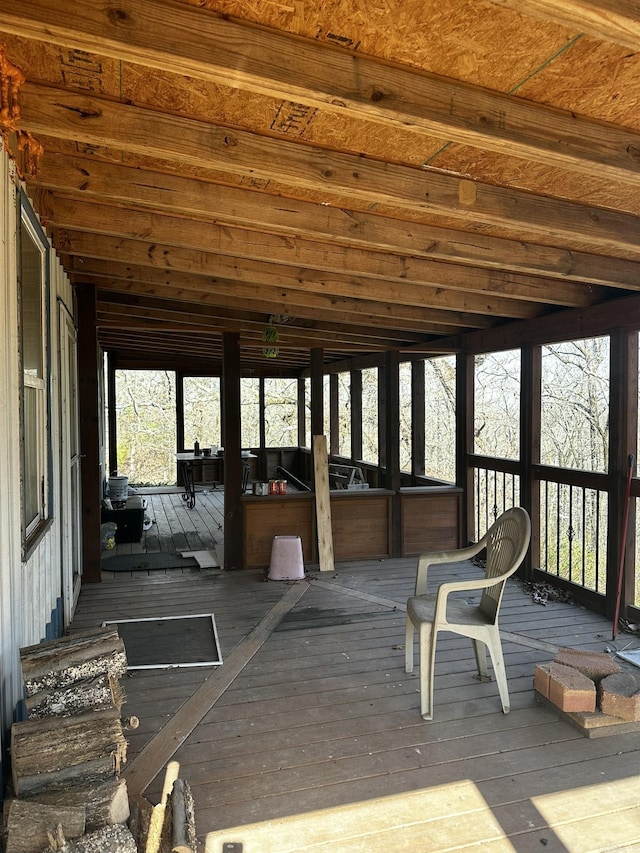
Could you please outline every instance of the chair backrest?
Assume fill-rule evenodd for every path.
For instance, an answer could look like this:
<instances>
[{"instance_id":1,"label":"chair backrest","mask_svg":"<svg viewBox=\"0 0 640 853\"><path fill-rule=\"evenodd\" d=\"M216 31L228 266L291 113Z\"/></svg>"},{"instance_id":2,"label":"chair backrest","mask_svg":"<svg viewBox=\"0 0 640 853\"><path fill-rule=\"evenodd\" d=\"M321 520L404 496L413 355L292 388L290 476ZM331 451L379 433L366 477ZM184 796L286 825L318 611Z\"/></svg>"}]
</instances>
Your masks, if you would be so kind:
<instances>
[{"instance_id":1,"label":"chair backrest","mask_svg":"<svg viewBox=\"0 0 640 853\"><path fill-rule=\"evenodd\" d=\"M495 621L497 617L506 580L519 567L529 547L531 528L528 512L520 507L515 507L503 513L494 523L486 535L486 561L485 578L501 578L496 584L483 590L479 607L487 617Z\"/></svg>"}]
</instances>

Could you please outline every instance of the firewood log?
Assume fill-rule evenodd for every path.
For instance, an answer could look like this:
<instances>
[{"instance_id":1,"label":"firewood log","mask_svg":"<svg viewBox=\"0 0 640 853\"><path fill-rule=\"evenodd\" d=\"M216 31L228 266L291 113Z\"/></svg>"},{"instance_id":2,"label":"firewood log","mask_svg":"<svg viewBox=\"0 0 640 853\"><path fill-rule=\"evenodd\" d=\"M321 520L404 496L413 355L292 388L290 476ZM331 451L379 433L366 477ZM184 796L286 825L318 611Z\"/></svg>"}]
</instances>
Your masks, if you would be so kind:
<instances>
[{"instance_id":1,"label":"firewood log","mask_svg":"<svg viewBox=\"0 0 640 853\"><path fill-rule=\"evenodd\" d=\"M9 807L6 831L6 840L5 853L41 853L48 840L48 833L59 824L63 826L66 837L77 838L85 833L85 812L83 807L45 805L29 801L13 800Z\"/></svg>"},{"instance_id":2,"label":"firewood log","mask_svg":"<svg viewBox=\"0 0 640 853\"><path fill-rule=\"evenodd\" d=\"M118 774L122 763L126 761L126 742L118 712L110 710L91 712L69 718L53 717L16 723L12 726L12 774L15 793L21 797L33 797L41 791L52 789L61 790L70 787L105 782Z\"/></svg>"},{"instance_id":3,"label":"firewood log","mask_svg":"<svg viewBox=\"0 0 640 853\"><path fill-rule=\"evenodd\" d=\"M195 809L190 787L185 780L178 778L174 783L171 796L172 814L172 853L195 853L197 849L197 841L195 827Z\"/></svg>"},{"instance_id":4,"label":"firewood log","mask_svg":"<svg viewBox=\"0 0 640 853\"><path fill-rule=\"evenodd\" d=\"M126 655L123 642L119 637L116 628L108 626L87 630L36 645L22 648L20 652L24 683L27 696L52 689L59 690L84 679L92 678L105 673L115 679L122 677L126 671Z\"/></svg>"},{"instance_id":5,"label":"firewood log","mask_svg":"<svg viewBox=\"0 0 640 853\"><path fill-rule=\"evenodd\" d=\"M107 825L126 822L130 816L129 798L125 779L114 779L102 784L94 785L84 785L78 788L68 788L64 790L49 790L38 793L29 802L35 801L52 806L82 806L85 811L85 831L89 832L102 828Z\"/></svg>"},{"instance_id":6,"label":"firewood log","mask_svg":"<svg viewBox=\"0 0 640 853\"><path fill-rule=\"evenodd\" d=\"M146 851L148 837L153 811L153 806L143 795L131 795L129 799L131 814L128 825L136 841L137 845L139 851Z\"/></svg>"},{"instance_id":7,"label":"firewood log","mask_svg":"<svg viewBox=\"0 0 640 853\"><path fill-rule=\"evenodd\" d=\"M49 844L46 848L42 849L41 853L137 853L137 845L129 829L122 824L115 824L85 835L75 840L67 840L63 831L57 830L50 833Z\"/></svg>"},{"instance_id":8,"label":"firewood log","mask_svg":"<svg viewBox=\"0 0 640 853\"><path fill-rule=\"evenodd\" d=\"M47 716L68 716L92 710L115 708L119 711L124 701L124 693L119 681L106 673L97 676L80 680L67 687L57 688L51 687L28 696L26 700L26 705L29 718L41 718Z\"/></svg>"}]
</instances>

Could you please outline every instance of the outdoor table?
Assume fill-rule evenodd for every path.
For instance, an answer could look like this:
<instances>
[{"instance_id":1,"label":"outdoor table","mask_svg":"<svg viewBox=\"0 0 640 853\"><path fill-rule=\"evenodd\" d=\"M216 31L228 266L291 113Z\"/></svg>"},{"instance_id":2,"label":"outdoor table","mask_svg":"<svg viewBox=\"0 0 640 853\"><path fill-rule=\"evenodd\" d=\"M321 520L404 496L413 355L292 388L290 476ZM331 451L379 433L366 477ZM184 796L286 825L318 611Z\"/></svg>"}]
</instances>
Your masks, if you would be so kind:
<instances>
[{"instance_id":1,"label":"outdoor table","mask_svg":"<svg viewBox=\"0 0 640 853\"><path fill-rule=\"evenodd\" d=\"M175 454L184 487L182 498L189 508L193 508L196 502L193 469L195 463L216 463L222 466L224 462L224 455L220 453L216 455L195 454L191 451ZM256 459L256 455L243 452L242 457L243 472L242 477L242 491L246 492L250 470L250 459ZM214 481L212 488L216 489Z\"/></svg>"}]
</instances>

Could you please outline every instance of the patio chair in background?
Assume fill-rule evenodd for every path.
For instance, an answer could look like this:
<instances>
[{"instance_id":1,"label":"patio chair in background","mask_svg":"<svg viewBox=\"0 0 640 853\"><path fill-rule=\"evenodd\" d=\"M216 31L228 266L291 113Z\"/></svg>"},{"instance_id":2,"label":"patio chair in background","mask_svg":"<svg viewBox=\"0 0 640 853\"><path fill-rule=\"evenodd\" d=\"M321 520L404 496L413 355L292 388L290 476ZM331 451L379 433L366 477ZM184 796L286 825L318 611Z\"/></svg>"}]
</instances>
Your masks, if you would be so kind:
<instances>
[{"instance_id":1,"label":"patio chair in background","mask_svg":"<svg viewBox=\"0 0 640 853\"><path fill-rule=\"evenodd\" d=\"M506 581L516 570L523 560L529 546L531 529L529 516L524 508L516 507L503 513L477 543L462 549L421 554L418 560L415 593L407 602L405 668L407 673L413 671L414 627L419 633L421 716L426 720L433 719L433 684L437 634L441 631L447 631L470 638L473 642L479 676L487 676L486 650L488 646L504 713L508 713L510 708L507 682L498 624L499 609ZM486 547L486 565L484 576L477 579L441 583L434 594L427 594L427 574L429 566L467 560L479 553ZM481 593L478 604L469 604L468 598L450 598L452 593L472 593L476 591Z\"/></svg>"}]
</instances>

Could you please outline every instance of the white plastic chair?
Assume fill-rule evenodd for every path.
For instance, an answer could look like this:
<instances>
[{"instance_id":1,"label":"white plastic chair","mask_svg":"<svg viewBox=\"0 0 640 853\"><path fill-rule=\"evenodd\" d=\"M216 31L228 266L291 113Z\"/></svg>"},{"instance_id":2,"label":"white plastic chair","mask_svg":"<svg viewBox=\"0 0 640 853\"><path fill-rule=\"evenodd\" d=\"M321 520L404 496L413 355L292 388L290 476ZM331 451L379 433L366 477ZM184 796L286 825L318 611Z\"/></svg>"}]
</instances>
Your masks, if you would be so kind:
<instances>
[{"instance_id":1,"label":"white plastic chair","mask_svg":"<svg viewBox=\"0 0 640 853\"><path fill-rule=\"evenodd\" d=\"M523 508L517 507L506 511L498 518L480 541L463 549L420 554L418 561L415 595L407 601L405 668L407 673L413 671L414 626L419 632L421 716L426 720L433 719L433 685L437 635L439 631L447 631L469 637L473 643L479 676L487 676L486 650L488 646L504 714L510 710L508 689L498 624L499 609L506 581L516 570L523 560L529 546L531 529L529 516ZM427 594L427 572L430 565L458 562L469 559L487 547L485 575L478 579L442 583L435 594ZM449 599L450 594L460 592L482 591L478 605L471 605L464 600Z\"/></svg>"}]
</instances>

